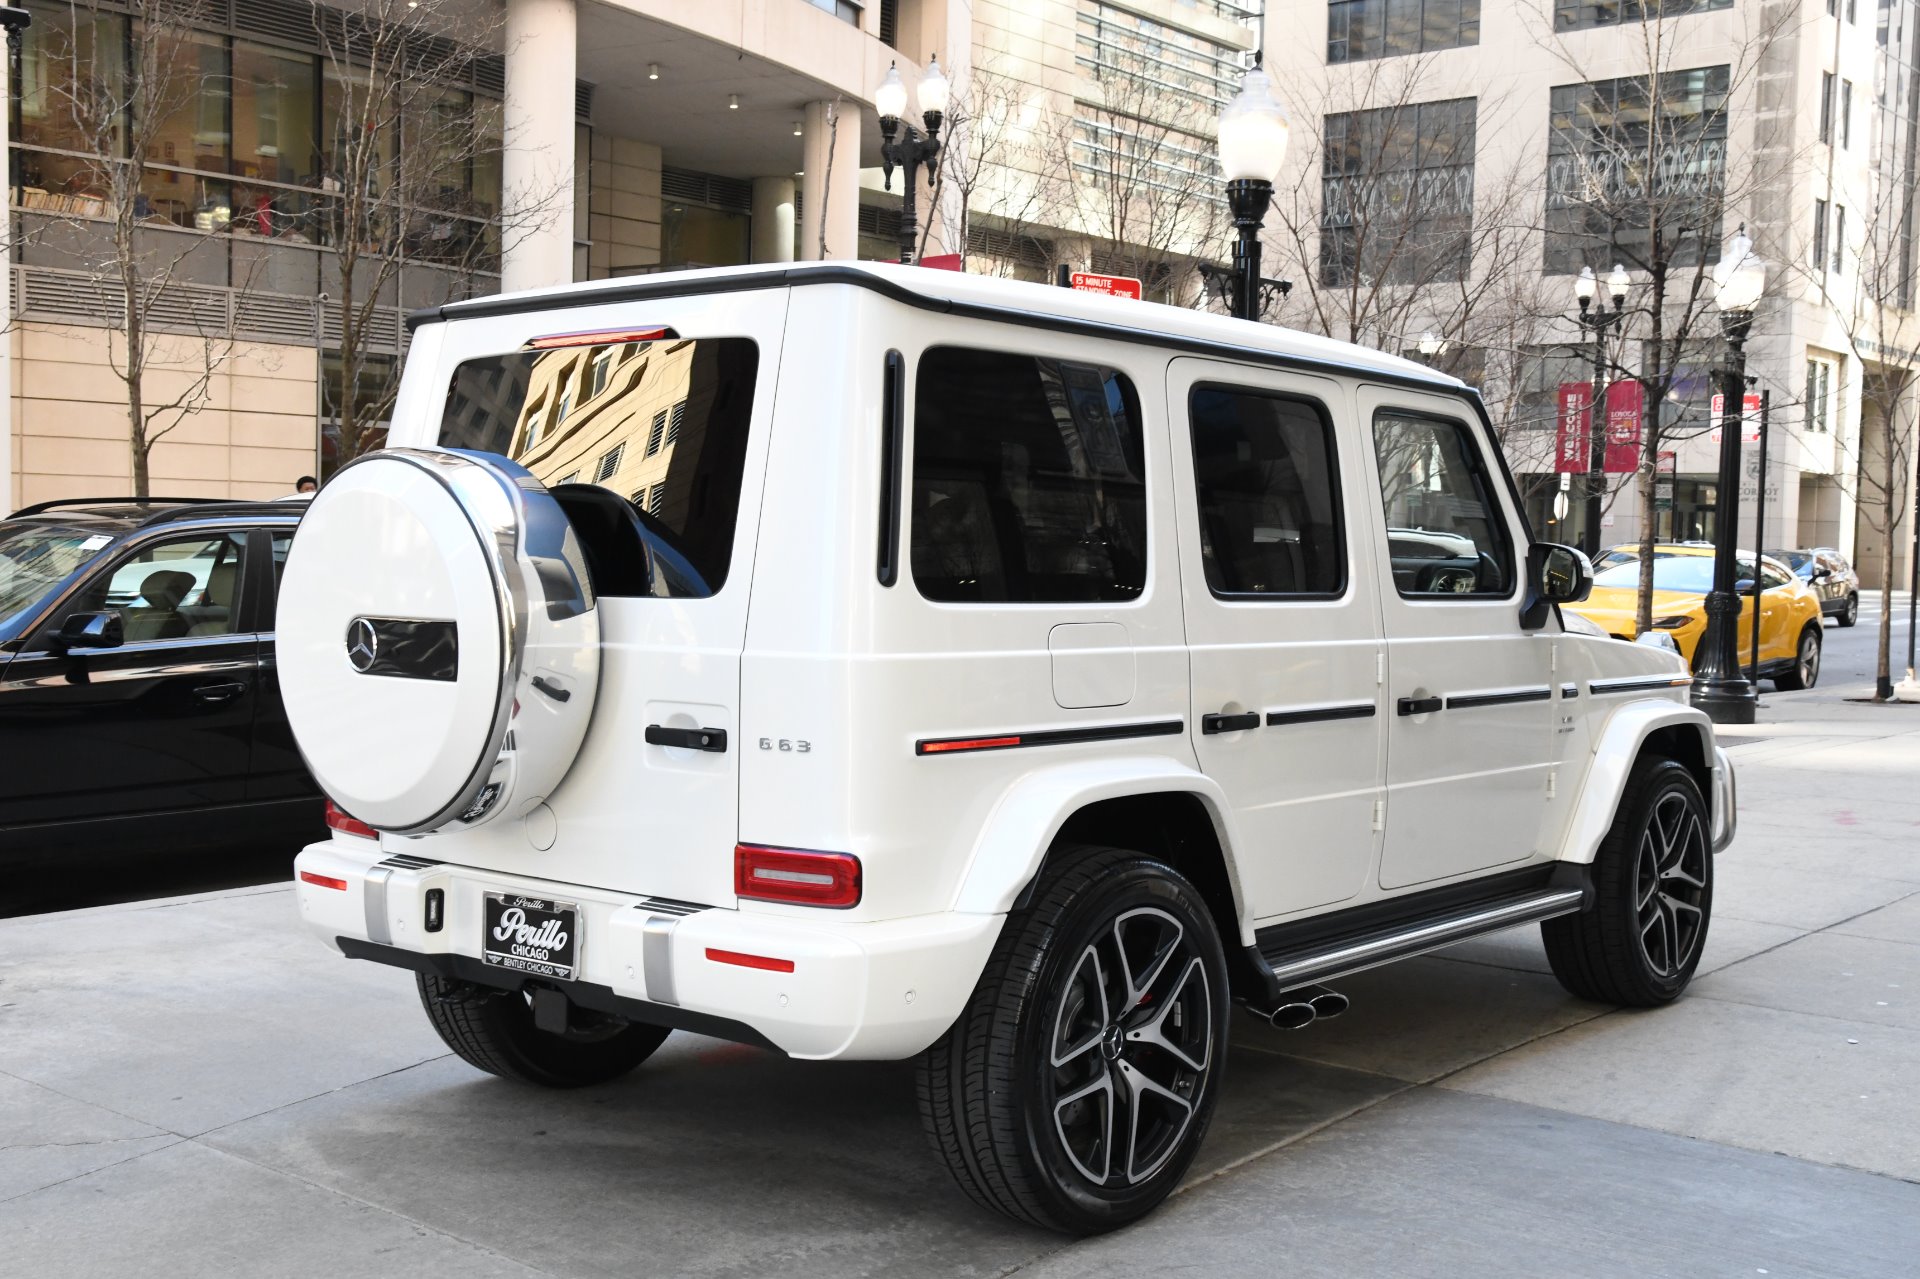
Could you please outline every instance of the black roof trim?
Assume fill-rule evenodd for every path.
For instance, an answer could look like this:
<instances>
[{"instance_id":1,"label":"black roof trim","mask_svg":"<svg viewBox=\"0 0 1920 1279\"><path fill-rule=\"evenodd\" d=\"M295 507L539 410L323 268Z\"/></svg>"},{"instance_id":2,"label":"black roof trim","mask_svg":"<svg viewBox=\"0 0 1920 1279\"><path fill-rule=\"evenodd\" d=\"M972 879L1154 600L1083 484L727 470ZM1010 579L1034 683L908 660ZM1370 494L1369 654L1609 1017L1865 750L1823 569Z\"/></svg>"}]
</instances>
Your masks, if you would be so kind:
<instances>
[{"instance_id":1,"label":"black roof trim","mask_svg":"<svg viewBox=\"0 0 1920 1279\"><path fill-rule=\"evenodd\" d=\"M35 515L61 508L75 507L176 505L217 503L231 500L200 497L158 497L109 496L103 497L56 499L34 504L15 511L7 518L14 518Z\"/></svg>"},{"instance_id":2,"label":"black roof trim","mask_svg":"<svg viewBox=\"0 0 1920 1279\"><path fill-rule=\"evenodd\" d=\"M494 296L413 311L405 319L410 331L426 323L645 300L839 283L864 288L919 310L1155 346L1182 353L1218 357L1302 371L1335 374L1478 400L1477 392L1433 376L1356 367L1339 361L1270 351L1219 340L1173 334L1121 324L1001 306L929 297L854 267L812 266L799 271L784 267L735 275L676 280L672 273L649 276L618 287L554 294Z\"/></svg>"},{"instance_id":3,"label":"black roof trim","mask_svg":"<svg viewBox=\"0 0 1920 1279\"><path fill-rule=\"evenodd\" d=\"M20 509L7 518L24 518L67 511L77 514L91 514L120 523L129 531L194 519L247 517L260 518L280 517L295 523L306 509L306 504L268 500L204 498L111 498L61 499L36 504ZM135 516L123 516L90 508L121 506L152 507L160 503L172 504Z\"/></svg>"}]
</instances>

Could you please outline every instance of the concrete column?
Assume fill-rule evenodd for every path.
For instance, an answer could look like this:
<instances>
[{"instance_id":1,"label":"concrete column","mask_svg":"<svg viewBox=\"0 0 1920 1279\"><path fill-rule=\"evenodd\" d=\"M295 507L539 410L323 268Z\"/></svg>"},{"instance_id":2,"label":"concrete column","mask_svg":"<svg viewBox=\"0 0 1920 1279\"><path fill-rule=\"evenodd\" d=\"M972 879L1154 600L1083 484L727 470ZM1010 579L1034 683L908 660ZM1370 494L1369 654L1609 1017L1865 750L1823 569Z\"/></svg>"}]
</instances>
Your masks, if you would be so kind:
<instances>
[{"instance_id":1,"label":"concrete column","mask_svg":"<svg viewBox=\"0 0 1920 1279\"><path fill-rule=\"evenodd\" d=\"M503 160L503 237L502 288L508 292L570 283L573 279L573 241L576 170L574 96L576 77L576 14L574 0L507 0L505 32L505 142Z\"/></svg>"},{"instance_id":2,"label":"concrete column","mask_svg":"<svg viewBox=\"0 0 1920 1279\"><path fill-rule=\"evenodd\" d=\"M793 261L795 241L795 184L790 177L760 177L752 180L752 220L750 254L752 263Z\"/></svg>"},{"instance_id":3,"label":"concrete column","mask_svg":"<svg viewBox=\"0 0 1920 1279\"><path fill-rule=\"evenodd\" d=\"M858 243L858 204L861 140L861 111L858 104L843 100L836 103L819 101L806 104L803 126L803 194L804 222L800 236L800 259L856 259Z\"/></svg>"}]
</instances>

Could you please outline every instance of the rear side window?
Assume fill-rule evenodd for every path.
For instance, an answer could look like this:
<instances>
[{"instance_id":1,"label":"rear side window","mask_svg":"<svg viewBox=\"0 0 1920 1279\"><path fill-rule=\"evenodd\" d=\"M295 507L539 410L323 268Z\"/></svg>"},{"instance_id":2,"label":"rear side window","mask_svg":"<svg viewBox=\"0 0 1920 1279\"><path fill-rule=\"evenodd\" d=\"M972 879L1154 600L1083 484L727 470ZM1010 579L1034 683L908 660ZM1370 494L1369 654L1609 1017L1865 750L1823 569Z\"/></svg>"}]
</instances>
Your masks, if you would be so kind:
<instances>
[{"instance_id":1,"label":"rear side window","mask_svg":"<svg viewBox=\"0 0 1920 1279\"><path fill-rule=\"evenodd\" d=\"M1147 557L1145 474L1139 402L1130 379L1106 366L1003 352L941 346L927 351L919 361L913 430L911 568L917 589L929 601L963 603L1076 603L1132 601L1144 591Z\"/></svg>"},{"instance_id":2,"label":"rear side window","mask_svg":"<svg viewBox=\"0 0 1920 1279\"><path fill-rule=\"evenodd\" d=\"M1202 557L1209 589L1216 595L1335 596L1345 588L1346 562L1331 423L1318 403L1238 388L1203 384L1192 391L1189 406Z\"/></svg>"},{"instance_id":3,"label":"rear side window","mask_svg":"<svg viewBox=\"0 0 1920 1279\"><path fill-rule=\"evenodd\" d=\"M549 487L585 481L616 494L639 529L632 545L654 547L653 594L695 598L719 592L726 579L732 555L757 372L757 346L748 338L674 339L517 352L465 361L453 373L439 436L440 445L502 454L521 464Z\"/></svg>"}]
</instances>

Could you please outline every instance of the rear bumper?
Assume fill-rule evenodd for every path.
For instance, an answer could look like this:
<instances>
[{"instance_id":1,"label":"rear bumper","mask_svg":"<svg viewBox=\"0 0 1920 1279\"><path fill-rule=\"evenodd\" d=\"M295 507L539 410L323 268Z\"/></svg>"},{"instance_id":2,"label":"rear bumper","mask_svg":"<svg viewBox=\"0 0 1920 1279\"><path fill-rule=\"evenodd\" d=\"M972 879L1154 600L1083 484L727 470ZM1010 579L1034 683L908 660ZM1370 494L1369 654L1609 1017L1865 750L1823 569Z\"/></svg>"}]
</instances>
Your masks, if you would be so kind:
<instances>
[{"instance_id":1,"label":"rear bumper","mask_svg":"<svg viewBox=\"0 0 1920 1279\"><path fill-rule=\"evenodd\" d=\"M1712 811L1712 847L1716 855L1731 844L1737 829L1737 786L1734 766L1725 750L1715 745L1714 750L1713 775L1713 793L1709 798Z\"/></svg>"},{"instance_id":2,"label":"rear bumper","mask_svg":"<svg viewBox=\"0 0 1920 1279\"><path fill-rule=\"evenodd\" d=\"M801 1058L898 1059L920 1052L949 1027L972 991L1005 917L951 913L869 923L703 907L390 855L369 840L342 836L308 846L296 859L295 891L303 921L343 954L507 988L521 985L523 975L481 963L480 949L485 892L512 892L576 902L580 911L580 981L556 983L580 1004L649 1021L772 1047ZM775 972L709 960L708 950L772 957L793 963L792 972ZM443 927L424 932L426 894L435 888L445 894ZM344 890L303 881L301 871L346 884Z\"/></svg>"}]
</instances>

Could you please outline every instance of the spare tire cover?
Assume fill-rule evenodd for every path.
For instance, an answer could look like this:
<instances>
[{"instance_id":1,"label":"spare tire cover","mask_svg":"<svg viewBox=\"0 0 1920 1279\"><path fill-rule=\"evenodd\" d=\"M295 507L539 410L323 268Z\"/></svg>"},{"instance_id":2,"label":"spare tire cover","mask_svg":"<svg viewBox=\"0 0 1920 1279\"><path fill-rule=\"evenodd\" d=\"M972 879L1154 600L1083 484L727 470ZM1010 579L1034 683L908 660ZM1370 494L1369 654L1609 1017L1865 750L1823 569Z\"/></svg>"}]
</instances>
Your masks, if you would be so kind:
<instances>
[{"instance_id":1,"label":"spare tire cover","mask_svg":"<svg viewBox=\"0 0 1920 1279\"><path fill-rule=\"evenodd\" d=\"M313 499L289 548L278 597L276 647L283 702L297 745L323 791L348 813L378 829L408 835L522 815L556 788L573 761L591 718L599 677L599 621L583 557L563 510L533 475L497 454L399 447L370 454L344 467Z\"/></svg>"}]
</instances>

